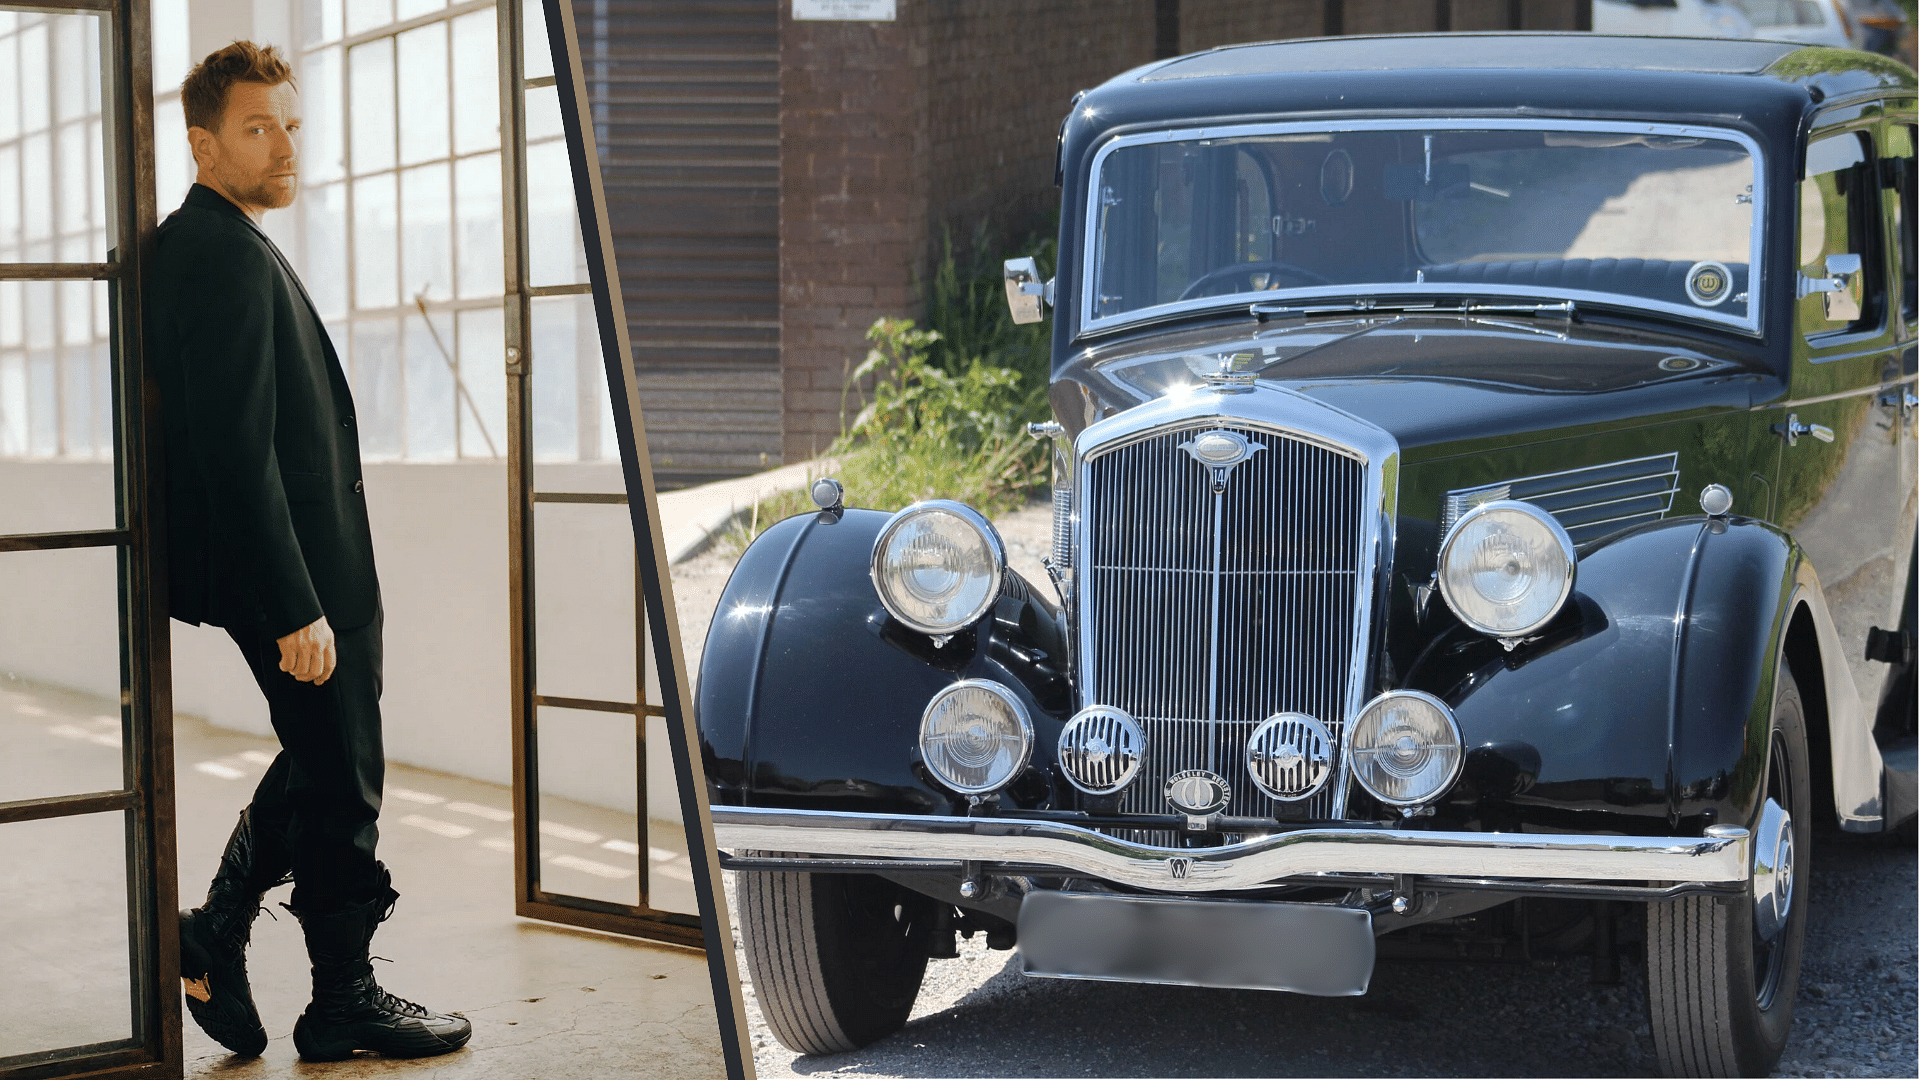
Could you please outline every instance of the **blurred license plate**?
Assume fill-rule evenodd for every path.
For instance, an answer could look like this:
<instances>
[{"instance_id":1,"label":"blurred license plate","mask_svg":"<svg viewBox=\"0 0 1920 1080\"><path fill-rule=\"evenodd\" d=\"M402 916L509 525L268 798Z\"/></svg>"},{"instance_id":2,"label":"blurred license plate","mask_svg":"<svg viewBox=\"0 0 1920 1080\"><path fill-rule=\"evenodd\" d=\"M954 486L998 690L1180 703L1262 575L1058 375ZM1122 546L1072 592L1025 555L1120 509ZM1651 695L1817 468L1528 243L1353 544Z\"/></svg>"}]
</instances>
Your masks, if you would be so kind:
<instances>
[{"instance_id":1,"label":"blurred license plate","mask_svg":"<svg viewBox=\"0 0 1920 1080\"><path fill-rule=\"evenodd\" d=\"M1325 905L1135 897L1036 890L1025 895L1019 916L1018 943L1025 972L1028 976L1281 990L1319 996L1357 996L1366 993L1376 956L1370 913L1363 909Z\"/></svg>"}]
</instances>

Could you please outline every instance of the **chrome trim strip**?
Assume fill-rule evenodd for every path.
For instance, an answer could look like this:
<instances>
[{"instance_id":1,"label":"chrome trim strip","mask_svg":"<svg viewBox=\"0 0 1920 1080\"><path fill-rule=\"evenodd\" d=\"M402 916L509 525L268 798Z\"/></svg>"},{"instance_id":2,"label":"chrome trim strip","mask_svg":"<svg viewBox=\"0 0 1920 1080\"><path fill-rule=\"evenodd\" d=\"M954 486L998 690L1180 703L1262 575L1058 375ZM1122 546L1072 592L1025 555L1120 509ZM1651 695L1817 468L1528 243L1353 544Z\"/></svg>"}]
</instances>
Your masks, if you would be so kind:
<instances>
[{"instance_id":1,"label":"chrome trim strip","mask_svg":"<svg viewBox=\"0 0 1920 1080\"><path fill-rule=\"evenodd\" d=\"M1738 144L1747 150L1753 162L1754 183L1747 288L1749 298L1746 319L1698 308L1620 294L1537 287L1520 289L1459 283L1385 283L1369 285L1283 289L1242 296L1265 303L1356 296L1401 295L1529 295L1655 310L1738 329L1757 337L1761 332L1761 299L1768 280L1763 260L1766 213L1766 160L1758 143L1742 132L1712 126L1567 119L1432 117L1394 119L1234 124L1156 131L1112 137L1096 151L1088 172L1089 183L1097 183L1109 154L1126 147L1193 140L1241 138L1306 132L1547 130L1610 132L1708 138ZM1098 216L1107 206L1104 187L1100 198L1086 198L1081 289L1076 338L1139 322L1195 310L1227 306L1221 296L1152 306L1119 315L1095 318L1094 278L1105 256Z\"/></svg>"},{"instance_id":2,"label":"chrome trim strip","mask_svg":"<svg viewBox=\"0 0 1920 1080\"><path fill-rule=\"evenodd\" d=\"M1160 892L1200 893L1257 888L1274 880L1312 874L1472 874L1474 878L1583 881L1746 882L1751 872L1751 835L1744 827L1714 826L1704 838L1599 835L1405 831L1343 828L1307 829L1214 848L1163 848L1129 842L1077 825L998 818L869 814L715 806L712 812L717 847L881 859L954 860L1042 867Z\"/></svg>"}]
</instances>

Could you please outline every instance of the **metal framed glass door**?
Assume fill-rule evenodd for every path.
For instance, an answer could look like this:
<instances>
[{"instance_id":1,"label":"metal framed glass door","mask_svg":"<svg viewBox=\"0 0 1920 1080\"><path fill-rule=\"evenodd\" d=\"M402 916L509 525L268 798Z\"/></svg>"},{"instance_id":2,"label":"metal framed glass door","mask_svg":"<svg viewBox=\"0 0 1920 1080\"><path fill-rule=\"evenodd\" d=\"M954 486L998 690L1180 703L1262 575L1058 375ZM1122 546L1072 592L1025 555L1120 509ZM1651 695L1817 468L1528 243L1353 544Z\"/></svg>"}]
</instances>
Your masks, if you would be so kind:
<instances>
[{"instance_id":1,"label":"metal framed glass door","mask_svg":"<svg viewBox=\"0 0 1920 1080\"><path fill-rule=\"evenodd\" d=\"M157 393L145 367L141 335L142 256L155 224L148 0L0 0L0 493L0 774L0 1078L179 1075L182 1065L178 973L168 630L156 536L159 513Z\"/></svg>"},{"instance_id":2,"label":"metal framed glass door","mask_svg":"<svg viewBox=\"0 0 1920 1080\"><path fill-rule=\"evenodd\" d=\"M499 18L505 219L508 462L517 914L697 947L704 945L696 880L704 873L700 845L688 845L666 725L676 714L664 705L659 671L672 655L661 635L666 613L655 563L638 559L604 363L607 324L596 305L554 68L548 14L537 1L500 0Z\"/></svg>"}]
</instances>

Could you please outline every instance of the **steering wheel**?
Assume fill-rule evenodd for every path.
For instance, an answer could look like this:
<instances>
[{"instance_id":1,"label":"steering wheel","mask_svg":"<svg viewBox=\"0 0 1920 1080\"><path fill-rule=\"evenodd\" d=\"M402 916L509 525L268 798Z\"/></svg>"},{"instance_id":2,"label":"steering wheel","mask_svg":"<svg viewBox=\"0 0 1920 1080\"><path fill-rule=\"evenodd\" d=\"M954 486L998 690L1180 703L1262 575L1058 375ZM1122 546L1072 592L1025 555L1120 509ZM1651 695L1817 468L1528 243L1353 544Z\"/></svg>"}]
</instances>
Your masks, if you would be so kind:
<instances>
[{"instance_id":1,"label":"steering wheel","mask_svg":"<svg viewBox=\"0 0 1920 1080\"><path fill-rule=\"evenodd\" d=\"M1207 287L1240 275L1246 279L1248 288L1240 291L1253 291L1251 276L1260 272L1288 274L1300 279L1304 285L1327 285L1332 283L1319 273L1295 264L1274 260L1266 260L1225 265L1208 272L1193 281L1183 291L1177 299L1184 300L1203 295L1214 295L1218 293L1207 291Z\"/></svg>"}]
</instances>

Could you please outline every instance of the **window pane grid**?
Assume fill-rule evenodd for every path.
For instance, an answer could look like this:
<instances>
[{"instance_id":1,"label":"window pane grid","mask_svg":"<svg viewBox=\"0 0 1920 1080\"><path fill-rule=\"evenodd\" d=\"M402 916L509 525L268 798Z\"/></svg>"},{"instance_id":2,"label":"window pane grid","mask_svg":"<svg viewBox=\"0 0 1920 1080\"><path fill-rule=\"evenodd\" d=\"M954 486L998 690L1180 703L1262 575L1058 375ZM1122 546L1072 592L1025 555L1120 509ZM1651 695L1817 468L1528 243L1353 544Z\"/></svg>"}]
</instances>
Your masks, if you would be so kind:
<instances>
[{"instance_id":1,"label":"window pane grid","mask_svg":"<svg viewBox=\"0 0 1920 1080\"><path fill-rule=\"evenodd\" d=\"M106 264L112 239L106 186L100 72L104 18L92 13L15 12L0 24L0 263ZM94 280L0 281L0 458L109 460L113 458L108 283Z\"/></svg>"},{"instance_id":2,"label":"window pane grid","mask_svg":"<svg viewBox=\"0 0 1920 1080\"><path fill-rule=\"evenodd\" d=\"M503 394L500 325L503 296L500 169L493 4L445 4L443 0L306 0L301 68L307 120L303 151L309 183L301 198L302 272L343 357L356 397L364 456L369 460L433 461L504 456Z\"/></svg>"}]
</instances>

